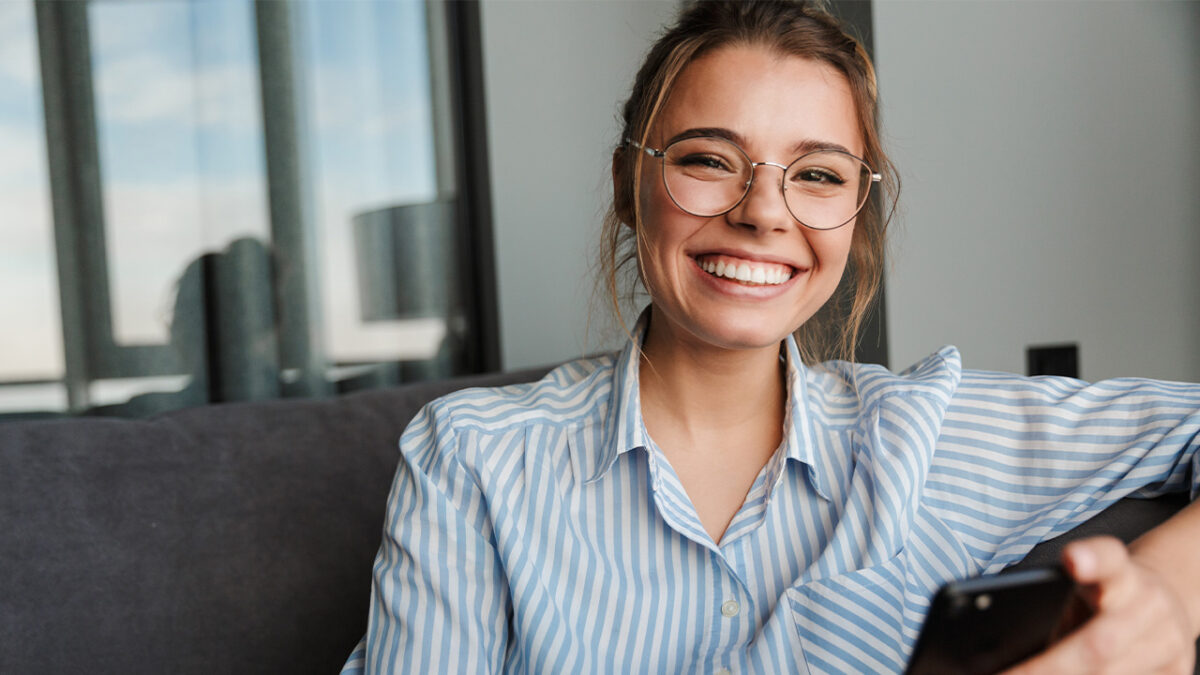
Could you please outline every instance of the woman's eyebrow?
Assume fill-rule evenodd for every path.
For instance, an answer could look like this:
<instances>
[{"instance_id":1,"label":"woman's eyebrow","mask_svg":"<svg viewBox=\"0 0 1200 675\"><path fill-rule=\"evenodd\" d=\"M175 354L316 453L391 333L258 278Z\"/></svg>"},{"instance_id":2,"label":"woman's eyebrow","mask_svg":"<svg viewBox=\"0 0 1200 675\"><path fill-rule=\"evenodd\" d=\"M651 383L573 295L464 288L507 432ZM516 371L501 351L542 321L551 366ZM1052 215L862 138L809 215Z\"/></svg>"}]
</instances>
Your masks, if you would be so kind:
<instances>
[{"instance_id":1,"label":"woman's eyebrow","mask_svg":"<svg viewBox=\"0 0 1200 675\"><path fill-rule=\"evenodd\" d=\"M732 142L743 148L745 144L745 138L738 133L730 129L717 127L702 127L700 128L690 128L683 131L668 139L665 145L669 145L680 140L698 137L715 137L724 139Z\"/></svg>"},{"instance_id":2,"label":"woman's eyebrow","mask_svg":"<svg viewBox=\"0 0 1200 675\"><path fill-rule=\"evenodd\" d=\"M665 144L667 145L683 139L699 137L717 137L733 142L744 149L747 144L745 138L737 132L726 128L718 127L701 127L687 129L669 138ZM791 150L793 156L798 156L816 151L836 151L854 155L851 151L844 146L835 142L812 139L804 139L795 144Z\"/></svg>"},{"instance_id":3,"label":"woman's eyebrow","mask_svg":"<svg viewBox=\"0 0 1200 675\"><path fill-rule=\"evenodd\" d=\"M854 155L851 151L844 146L834 142L811 139L805 139L793 146L792 151L796 157L798 156L817 151L835 151L847 154Z\"/></svg>"}]
</instances>

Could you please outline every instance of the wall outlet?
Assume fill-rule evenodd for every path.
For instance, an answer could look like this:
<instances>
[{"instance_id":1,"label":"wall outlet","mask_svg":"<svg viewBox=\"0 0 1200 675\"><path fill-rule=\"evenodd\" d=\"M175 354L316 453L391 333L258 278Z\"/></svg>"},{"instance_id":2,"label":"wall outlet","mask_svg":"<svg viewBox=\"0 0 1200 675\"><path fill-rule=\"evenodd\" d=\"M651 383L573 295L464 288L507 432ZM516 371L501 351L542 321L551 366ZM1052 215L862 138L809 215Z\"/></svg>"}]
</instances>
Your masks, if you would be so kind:
<instances>
[{"instance_id":1,"label":"wall outlet","mask_svg":"<svg viewBox=\"0 0 1200 675\"><path fill-rule=\"evenodd\" d=\"M1076 342L1050 345L1035 345L1026 347L1026 374L1030 376L1047 375L1065 376L1075 378L1079 378L1079 367L1078 346Z\"/></svg>"}]
</instances>

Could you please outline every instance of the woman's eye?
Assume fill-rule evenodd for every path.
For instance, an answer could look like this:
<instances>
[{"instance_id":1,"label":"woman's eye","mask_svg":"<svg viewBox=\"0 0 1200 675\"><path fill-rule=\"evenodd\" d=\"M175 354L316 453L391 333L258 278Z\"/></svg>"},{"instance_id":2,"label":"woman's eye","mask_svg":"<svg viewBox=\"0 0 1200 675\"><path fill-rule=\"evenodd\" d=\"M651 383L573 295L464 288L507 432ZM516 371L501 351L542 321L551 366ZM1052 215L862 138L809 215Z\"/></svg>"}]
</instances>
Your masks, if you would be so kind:
<instances>
[{"instance_id":1,"label":"woman's eye","mask_svg":"<svg viewBox=\"0 0 1200 675\"><path fill-rule=\"evenodd\" d=\"M794 177L794 181L805 183L814 183L836 185L841 185L846 182L836 173L827 169L816 167L811 167L798 170Z\"/></svg>"},{"instance_id":2,"label":"woman's eye","mask_svg":"<svg viewBox=\"0 0 1200 675\"><path fill-rule=\"evenodd\" d=\"M688 155L679 160L680 166L716 170L729 171L730 167L729 163L721 157L716 155Z\"/></svg>"}]
</instances>

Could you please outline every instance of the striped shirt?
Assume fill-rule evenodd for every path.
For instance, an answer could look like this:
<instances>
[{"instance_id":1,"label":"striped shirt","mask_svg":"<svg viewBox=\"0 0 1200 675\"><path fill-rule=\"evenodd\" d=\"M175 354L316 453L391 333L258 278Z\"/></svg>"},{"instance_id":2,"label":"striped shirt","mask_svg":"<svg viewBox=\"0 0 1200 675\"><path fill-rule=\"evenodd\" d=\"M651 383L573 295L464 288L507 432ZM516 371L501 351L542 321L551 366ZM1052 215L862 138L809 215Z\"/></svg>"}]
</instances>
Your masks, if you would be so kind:
<instances>
[{"instance_id":1,"label":"striped shirt","mask_svg":"<svg viewBox=\"0 0 1200 675\"><path fill-rule=\"evenodd\" d=\"M935 589L946 580L997 571L1021 559L1035 544L1076 526L1123 496L1190 490L1194 499L1200 483L1200 385L1126 379L1090 384L1066 378L1031 378L961 369L958 351L949 346L898 375L876 366L837 362L805 368L790 337L785 347L789 404L782 445L762 469L719 543L709 538L670 463L645 431L639 404L637 351L631 343L622 353L565 364L537 383L461 391L425 406L399 441L402 457L388 503L382 546L376 559L367 634L350 657L342 673L826 673L902 671Z\"/></svg>"}]
</instances>

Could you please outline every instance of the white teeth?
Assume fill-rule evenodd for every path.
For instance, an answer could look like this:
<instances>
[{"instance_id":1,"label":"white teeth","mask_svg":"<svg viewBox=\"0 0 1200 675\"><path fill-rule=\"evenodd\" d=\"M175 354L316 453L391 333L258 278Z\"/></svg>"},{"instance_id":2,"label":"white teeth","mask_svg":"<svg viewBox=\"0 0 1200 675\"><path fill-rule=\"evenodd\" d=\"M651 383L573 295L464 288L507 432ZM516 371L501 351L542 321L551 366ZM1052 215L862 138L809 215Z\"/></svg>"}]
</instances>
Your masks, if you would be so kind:
<instances>
[{"instance_id":1,"label":"white teeth","mask_svg":"<svg viewBox=\"0 0 1200 675\"><path fill-rule=\"evenodd\" d=\"M715 276L750 284L763 285L777 285L788 281L792 275L790 270L775 265L761 266L752 266L746 262L738 263L727 263L723 260L714 261L707 260L698 262L700 267L706 272Z\"/></svg>"}]
</instances>

